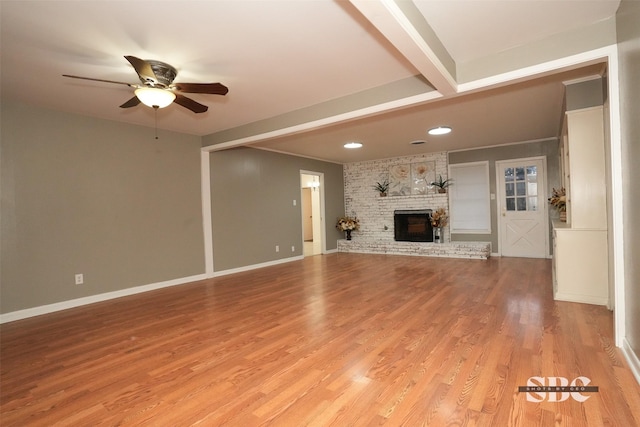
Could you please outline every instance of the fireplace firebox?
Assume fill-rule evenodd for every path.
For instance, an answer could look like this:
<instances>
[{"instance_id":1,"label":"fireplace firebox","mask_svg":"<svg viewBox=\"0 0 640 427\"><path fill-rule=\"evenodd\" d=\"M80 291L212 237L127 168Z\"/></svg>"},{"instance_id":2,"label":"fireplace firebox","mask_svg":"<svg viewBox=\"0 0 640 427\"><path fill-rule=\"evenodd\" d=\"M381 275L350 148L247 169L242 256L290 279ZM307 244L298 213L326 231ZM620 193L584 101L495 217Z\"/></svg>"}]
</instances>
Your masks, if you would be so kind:
<instances>
[{"instance_id":1,"label":"fireplace firebox","mask_svg":"<svg viewBox=\"0 0 640 427\"><path fill-rule=\"evenodd\" d=\"M421 210L394 210L394 235L395 241L428 242L433 242L433 230L431 224L431 214L432 210L428 209Z\"/></svg>"}]
</instances>

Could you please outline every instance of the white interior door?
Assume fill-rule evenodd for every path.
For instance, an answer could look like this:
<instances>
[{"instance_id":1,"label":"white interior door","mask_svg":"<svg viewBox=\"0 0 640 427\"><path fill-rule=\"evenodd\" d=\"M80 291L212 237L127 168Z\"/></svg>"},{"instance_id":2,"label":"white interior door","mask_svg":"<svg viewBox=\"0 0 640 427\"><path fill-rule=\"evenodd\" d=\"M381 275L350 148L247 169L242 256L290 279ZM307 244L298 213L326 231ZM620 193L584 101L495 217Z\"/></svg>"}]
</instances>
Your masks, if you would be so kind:
<instances>
[{"instance_id":1,"label":"white interior door","mask_svg":"<svg viewBox=\"0 0 640 427\"><path fill-rule=\"evenodd\" d=\"M500 254L503 256L541 258L547 257L549 235L548 231L546 198L545 193L546 185L545 158L531 158L496 162L496 168L498 188L498 201L500 244Z\"/></svg>"}]
</instances>

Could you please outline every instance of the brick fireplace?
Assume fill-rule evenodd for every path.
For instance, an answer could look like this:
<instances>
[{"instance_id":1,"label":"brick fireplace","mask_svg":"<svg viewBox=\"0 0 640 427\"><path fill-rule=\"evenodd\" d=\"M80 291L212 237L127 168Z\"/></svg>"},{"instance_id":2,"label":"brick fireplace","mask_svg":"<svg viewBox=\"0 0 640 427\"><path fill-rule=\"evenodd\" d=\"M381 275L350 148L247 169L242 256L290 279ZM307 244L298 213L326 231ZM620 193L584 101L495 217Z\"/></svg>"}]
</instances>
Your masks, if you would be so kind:
<instances>
[{"instance_id":1,"label":"brick fireplace","mask_svg":"<svg viewBox=\"0 0 640 427\"><path fill-rule=\"evenodd\" d=\"M390 168L396 165L428 161L435 161L435 176L442 175L446 180L447 174L447 157L445 152L439 152L420 155L378 160L349 163L344 165L345 203L345 214L352 216L357 216L360 221L360 230L354 233L354 239L362 239L391 242L395 241L394 230L394 210L421 210L428 209L434 211L439 208L444 208L448 213L448 194L439 194L431 189L425 195L412 195L380 197L373 187L376 182L381 182L389 178ZM443 232L448 236L448 226Z\"/></svg>"},{"instance_id":2,"label":"brick fireplace","mask_svg":"<svg viewBox=\"0 0 640 427\"><path fill-rule=\"evenodd\" d=\"M424 221L424 214L422 224L412 223L410 227L412 232L420 232L425 240L413 241L398 241L395 237L395 211L434 211L439 208L444 208L449 213L448 194L440 194L431 190L425 194L393 195L382 197L373 188L376 182L381 182L389 178L389 169L395 165L404 165L419 162L435 162L435 176L442 175L445 180L448 176L446 151L419 155L369 161L349 163L344 165L345 203L345 214L358 217L361 229L353 234L353 241L338 240L338 252L347 252L425 256L487 259L490 255L490 244L486 242L451 242L448 226L443 229L445 243L433 244L433 234Z\"/></svg>"}]
</instances>

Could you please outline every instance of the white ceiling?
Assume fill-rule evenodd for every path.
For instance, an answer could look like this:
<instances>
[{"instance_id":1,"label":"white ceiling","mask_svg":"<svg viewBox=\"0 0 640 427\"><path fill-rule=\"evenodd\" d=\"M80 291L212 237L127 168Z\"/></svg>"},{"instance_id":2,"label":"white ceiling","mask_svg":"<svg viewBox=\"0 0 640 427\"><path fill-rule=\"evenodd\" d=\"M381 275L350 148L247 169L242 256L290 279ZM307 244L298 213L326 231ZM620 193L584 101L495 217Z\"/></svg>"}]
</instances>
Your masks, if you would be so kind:
<instances>
[{"instance_id":1,"label":"white ceiling","mask_svg":"<svg viewBox=\"0 0 640 427\"><path fill-rule=\"evenodd\" d=\"M553 35L584 26L614 16L620 0L441 0L413 0L456 62L463 63L545 38Z\"/></svg>"},{"instance_id":2,"label":"white ceiling","mask_svg":"<svg viewBox=\"0 0 640 427\"><path fill-rule=\"evenodd\" d=\"M384 22L378 22L379 13L375 8L386 0L316 1L275 0L159 1L0 1L1 98L62 111L154 127L154 110L143 106L127 109L117 107L132 96L131 87L63 78L62 73L137 84L137 76L123 55L164 61L178 68L177 82L221 82L230 88L227 96L188 95L209 107L209 112L197 115L175 104L158 112L158 128L203 136L276 117L286 118L288 114L423 74L443 93L448 92L428 64L404 50L403 42L385 32ZM251 145L339 162L357 161L423 152L500 144L553 137L558 133L562 100L562 80L603 71L596 67L463 96L450 93L441 99L387 112L380 108L372 115L289 135L284 131L276 138L253 138ZM518 1L437 1L413 0L454 61L461 63L484 57L576 27L585 26L613 16L620 0ZM454 127L454 132L438 141L428 139L425 131L429 126L445 123ZM345 151L341 145L350 140L360 140L366 145L359 151ZM417 147L407 143L418 138L428 142Z\"/></svg>"}]
</instances>

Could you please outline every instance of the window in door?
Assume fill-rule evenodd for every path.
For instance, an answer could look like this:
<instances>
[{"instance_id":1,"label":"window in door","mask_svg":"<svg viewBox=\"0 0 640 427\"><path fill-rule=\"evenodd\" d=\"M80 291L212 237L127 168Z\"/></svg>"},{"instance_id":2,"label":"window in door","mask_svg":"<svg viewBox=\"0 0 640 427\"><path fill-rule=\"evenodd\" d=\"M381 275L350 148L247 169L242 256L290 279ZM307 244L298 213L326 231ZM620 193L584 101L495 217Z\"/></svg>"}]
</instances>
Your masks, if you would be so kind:
<instances>
[{"instance_id":1,"label":"window in door","mask_svg":"<svg viewBox=\"0 0 640 427\"><path fill-rule=\"evenodd\" d=\"M536 165L529 165L520 167L509 167L504 169L505 201L505 206L507 211L536 211L539 209L538 202L538 169Z\"/></svg>"}]
</instances>

